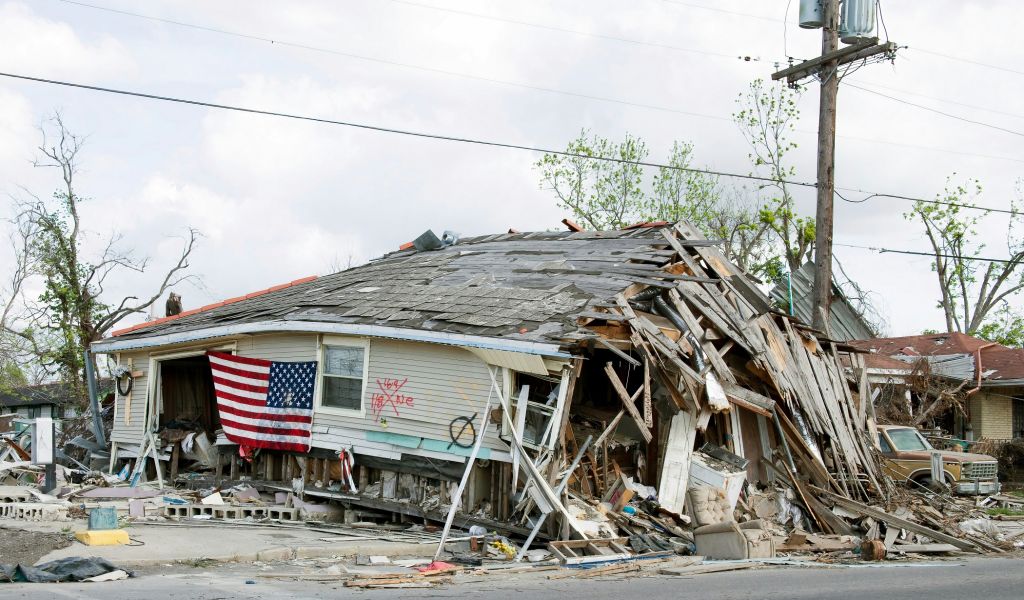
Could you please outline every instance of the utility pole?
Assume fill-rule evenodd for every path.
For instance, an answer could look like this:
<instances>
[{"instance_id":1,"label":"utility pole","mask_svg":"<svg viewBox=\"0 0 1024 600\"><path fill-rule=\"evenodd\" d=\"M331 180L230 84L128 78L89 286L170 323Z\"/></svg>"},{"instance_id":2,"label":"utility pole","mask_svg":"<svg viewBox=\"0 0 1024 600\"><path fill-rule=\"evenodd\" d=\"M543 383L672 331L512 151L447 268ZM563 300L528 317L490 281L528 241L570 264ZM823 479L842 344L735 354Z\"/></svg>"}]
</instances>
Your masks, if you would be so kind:
<instances>
[{"instance_id":1,"label":"utility pole","mask_svg":"<svg viewBox=\"0 0 1024 600\"><path fill-rule=\"evenodd\" d=\"M820 86L817 164L817 193L815 235L815 267L814 274L812 327L831 335L829 321L832 287L832 262L835 138L837 96L838 92L838 61L833 58L824 64L819 72ZM824 0L822 4L824 24L822 28L822 56L832 56L839 48L839 0Z\"/></svg>"},{"instance_id":2,"label":"utility pole","mask_svg":"<svg viewBox=\"0 0 1024 600\"><path fill-rule=\"evenodd\" d=\"M830 335L829 319L832 289L832 264L835 136L839 77L838 68L842 65L881 54L893 54L897 45L890 42L879 44L877 38L871 38L839 50L840 9L838 0L820 0L822 12L822 52L820 56L772 74L773 81L785 78L791 86L805 78L817 75L820 85L817 167L817 194L814 255L815 259L812 318L813 327Z\"/></svg>"}]
</instances>

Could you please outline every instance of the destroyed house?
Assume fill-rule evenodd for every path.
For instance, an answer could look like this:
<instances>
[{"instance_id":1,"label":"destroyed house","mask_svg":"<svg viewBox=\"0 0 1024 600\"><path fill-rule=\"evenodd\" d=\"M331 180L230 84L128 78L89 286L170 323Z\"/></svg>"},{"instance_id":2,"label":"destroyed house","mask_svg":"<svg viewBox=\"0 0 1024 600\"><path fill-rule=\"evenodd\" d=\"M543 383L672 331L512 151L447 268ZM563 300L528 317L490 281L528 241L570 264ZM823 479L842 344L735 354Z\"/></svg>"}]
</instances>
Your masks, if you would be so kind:
<instances>
[{"instance_id":1,"label":"destroyed house","mask_svg":"<svg viewBox=\"0 0 1024 600\"><path fill-rule=\"evenodd\" d=\"M961 333L955 332L850 341L850 344L867 353L864 357L870 378L875 381L877 396L875 403L896 409L905 420L917 425L932 425L940 427L957 439L969 441L985 440L1003 442L1024 438L1024 349L1013 348Z\"/></svg>"},{"instance_id":2,"label":"destroyed house","mask_svg":"<svg viewBox=\"0 0 1024 600\"><path fill-rule=\"evenodd\" d=\"M879 489L868 381L859 356L775 309L767 297L710 242L687 225L659 223L617 231L509 233L467 238L433 250L404 249L337 274L305 279L115 332L91 348L114 357L121 370L112 435L111 467L124 463L154 472L145 459L156 455L165 477L183 431L201 431L215 441L209 467L220 480L246 475L267 490L293 490L358 511L374 510L441 521L465 472L458 524L482 523L521 536L538 515L556 514L563 527L541 531L543 537L608 537L618 516L598 529L588 522L589 511L602 499L615 508L635 493L656 502L680 524L693 508L687 489L717 487L734 507L744 487L776 482L793 489L821 532L842 529L810 488L863 499ZM218 390L229 384L217 365L254 365L271 360L269 398L275 397L274 370L305 362L313 367L293 377L312 377L308 447L257 450L238 443L237 414L218 410ZM268 431L253 420L246 434L257 439Z\"/></svg>"}]
</instances>

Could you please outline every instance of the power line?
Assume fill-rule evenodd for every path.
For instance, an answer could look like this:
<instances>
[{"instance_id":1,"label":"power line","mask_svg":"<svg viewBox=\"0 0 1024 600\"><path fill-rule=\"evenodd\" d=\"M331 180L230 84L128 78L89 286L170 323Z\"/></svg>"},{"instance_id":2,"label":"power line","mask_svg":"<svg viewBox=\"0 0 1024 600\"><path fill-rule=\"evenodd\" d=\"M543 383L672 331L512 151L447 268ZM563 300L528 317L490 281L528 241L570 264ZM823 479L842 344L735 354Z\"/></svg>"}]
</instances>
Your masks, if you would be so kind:
<instances>
[{"instance_id":1,"label":"power line","mask_svg":"<svg viewBox=\"0 0 1024 600\"><path fill-rule=\"evenodd\" d=\"M839 243L837 242L833 245L849 248L861 249L873 251L883 254L887 253L920 256L935 258L947 258L960 260L975 261L1004 264L1016 264L1021 263L1021 260L1015 260L996 258L961 256L946 254L937 254L933 252L914 251L898 249Z\"/></svg>"},{"instance_id":2,"label":"power line","mask_svg":"<svg viewBox=\"0 0 1024 600\"><path fill-rule=\"evenodd\" d=\"M526 145L414 131L395 128L274 111L264 110L146 93L43 78L4 72L0 72L0 76L9 78L152 100L292 119L423 138L519 150L615 163L657 168L763 182L775 185L784 184L808 188L817 188L816 183L791 180L782 180L749 174L743 174L673 165L648 161L634 161L612 157L598 156ZM953 205L970 209L1019 215L1024 214L1018 211L991 208L882 193L874 193L858 189L836 188L871 195L857 203L863 202L873 197L886 197L916 202Z\"/></svg>"},{"instance_id":3,"label":"power line","mask_svg":"<svg viewBox=\"0 0 1024 600\"><path fill-rule=\"evenodd\" d=\"M56 0L63 3L96 10L197 30L282 46L339 56L351 59L416 70L542 92L659 111L715 120L732 121L726 117L682 110L670 107L564 90L461 72L427 66L401 62L268 37L196 24L80 2L75 0Z\"/></svg>"},{"instance_id":4,"label":"power line","mask_svg":"<svg viewBox=\"0 0 1024 600\"><path fill-rule=\"evenodd\" d=\"M746 13L713 7L677 0L663 0L665 3L672 4L714 12L757 19L774 22L785 22L785 20L774 17L770 17L751 13Z\"/></svg>"},{"instance_id":5,"label":"power line","mask_svg":"<svg viewBox=\"0 0 1024 600\"><path fill-rule=\"evenodd\" d=\"M960 57L915 46L909 46L908 49L941 58L1019 75L1024 75L1024 71L966 58ZM773 22L786 22L783 19L738 11L729 10L676 0L661 0L666 3L713 12Z\"/></svg>"},{"instance_id":6,"label":"power line","mask_svg":"<svg viewBox=\"0 0 1024 600\"><path fill-rule=\"evenodd\" d=\"M895 88L877 83L860 81L861 85L865 85L903 94L924 98L940 102L991 113L1020 119L1024 119L1024 114L1014 113L986 107L965 103L936 96L933 96L899 88Z\"/></svg>"},{"instance_id":7,"label":"power line","mask_svg":"<svg viewBox=\"0 0 1024 600\"><path fill-rule=\"evenodd\" d=\"M950 118L968 123L985 127L997 130L1014 135L1024 137L1024 133L988 123L967 118L930 107L892 96L851 83L845 82L845 85L852 88L904 104L941 115Z\"/></svg>"},{"instance_id":8,"label":"power line","mask_svg":"<svg viewBox=\"0 0 1024 600\"><path fill-rule=\"evenodd\" d=\"M414 131L395 128L288 113L243 107L113 88L0 72L0 76L67 87L188 105L306 121L423 138L519 150L624 164L659 168L772 183L778 183L774 178L753 175L747 175L645 161L636 161L613 157L598 156L526 145L477 139ZM817 184L810 182L784 181L791 185L814 188Z\"/></svg>"},{"instance_id":9,"label":"power line","mask_svg":"<svg viewBox=\"0 0 1024 600\"><path fill-rule=\"evenodd\" d=\"M393 3L491 21L513 24L526 27L624 43L698 54L735 60L754 61L759 61L760 58L744 55L736 55L698 49L682 47L665 44L585 31L502 17L464 10L450 8L406 0L389 0Z\"/></svg>"},{"instance_id":10,"label":"power line","mask_svg":"<svg viewBox=\"0 0 1024 600\"><path fill-rule=\"evenodd\" d=\"M912 46L908 48L913 51L915 50L919 52L951 60L988 68L991 69L1019 75L1024 75L1024 71L1014 69L970 59L955 56L918 47Z\"/></svg>"},{"instance_id":11,"label":"power line","mask_svg":"<svg viewBox=\"0 0 1024 600\"><path fill-rule=\"evenodd\" d=\"M914 202L954 207L977 210L988 212L1006 214L1013 216L1023 216L1024 212L1012 209L995 208L941 200L932 200L900 195L884 193L873 193L868 191L857 189L841 187L837 187L836 190L869 194L865 198L858 200L852 200L845 197L837 191L835 193L842 200L852 204L861 204L873 198L888 198Z\"/></svg>"},{"instance_id":12,"label":"power line","mask_svg":"<svg viewBox=\"0 0 1024 600\"><path fill-rule=\"evenodd\" d=\"M323 53L376 63L496 84L590 100L647 109L724 122L732 122L731 118L715 115L682 110L668 107L562 90L430 67L377 58L263 36L233 31L91 4L74 0L56 0L66 4L207 32L305 50ZM1024 160L994 155L989 155L915 145L883 140L875 140L840 134L840 138L967 156L1024 163ZM801 133L816 135L816 131L795 130ZM705 7L709 10L719 10Z\"/></svg>"}]
</instances>

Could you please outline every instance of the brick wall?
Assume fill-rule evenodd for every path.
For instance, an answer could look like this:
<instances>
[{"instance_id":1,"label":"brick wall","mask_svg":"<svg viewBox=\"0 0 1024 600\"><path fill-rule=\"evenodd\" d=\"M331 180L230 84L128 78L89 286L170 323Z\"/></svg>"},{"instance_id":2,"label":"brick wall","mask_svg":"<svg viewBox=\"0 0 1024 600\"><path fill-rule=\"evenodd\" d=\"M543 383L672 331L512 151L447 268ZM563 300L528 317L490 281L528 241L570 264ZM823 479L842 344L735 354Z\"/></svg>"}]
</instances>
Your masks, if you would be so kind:
<instances>
[{"instance_id":1,"label":"brick wall","mask_svg":"<svg viewBox=\"0 0 1024 600\"><path fill-rule=\"evenodd\" d=\"M969 405L971 420L975 439L987 438L992 439L1008 439L1012 437L1012 399L999 395L992 395L982 391L971 397Z\"/></svg>"}]
</instances>

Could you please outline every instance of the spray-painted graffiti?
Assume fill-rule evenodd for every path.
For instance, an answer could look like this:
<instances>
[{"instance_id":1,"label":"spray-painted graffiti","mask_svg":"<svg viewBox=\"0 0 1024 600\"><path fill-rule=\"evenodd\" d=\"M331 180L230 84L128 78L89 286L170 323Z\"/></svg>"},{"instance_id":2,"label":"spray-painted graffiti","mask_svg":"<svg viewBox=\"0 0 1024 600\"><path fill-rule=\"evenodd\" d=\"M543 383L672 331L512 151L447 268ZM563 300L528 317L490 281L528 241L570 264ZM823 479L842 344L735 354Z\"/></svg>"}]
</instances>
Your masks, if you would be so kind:
<instances>
[{"instance_id":1,"label":"spray-painted graffiti","mask_svg":"<svg viewBox=\"0 0 1024 600\"><path fill-rule=\"evenodd\" d=\"M371 411L375 420L381 421L382 413L389 408L393 411L395 416L400 416L400 407L412 407L414 403L414 398L401 392L402 388L407 384L408 378L401 379L393 378L377 378L376 383L378 390L371 395Z\"/></svg>"}]
</instances>

